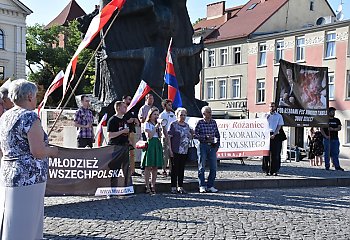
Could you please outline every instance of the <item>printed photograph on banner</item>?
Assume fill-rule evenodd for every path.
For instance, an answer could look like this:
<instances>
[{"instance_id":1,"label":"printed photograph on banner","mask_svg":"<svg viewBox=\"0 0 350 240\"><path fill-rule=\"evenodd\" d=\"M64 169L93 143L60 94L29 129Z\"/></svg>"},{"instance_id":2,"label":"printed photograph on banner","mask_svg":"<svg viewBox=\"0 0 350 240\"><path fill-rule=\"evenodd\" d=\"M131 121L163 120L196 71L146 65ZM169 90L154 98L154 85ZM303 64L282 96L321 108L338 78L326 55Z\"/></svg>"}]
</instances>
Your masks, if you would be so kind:
<instances>
[{"instance_id":1,"label":"printed photograph on banner","mask_svg":"<svg viewBox=\"0 0 350 240\"><path fill-rule=\"evenodd\" d=\"M328 105L328 68L324 67L306 66L293 63L282 60L281 59L280 64L275 96L276 96L275 101L278 105L277 111L282 115L286 126L298 127L325 126L328 122L328 117L327 113Z\"/></svg>"}]
</instances>

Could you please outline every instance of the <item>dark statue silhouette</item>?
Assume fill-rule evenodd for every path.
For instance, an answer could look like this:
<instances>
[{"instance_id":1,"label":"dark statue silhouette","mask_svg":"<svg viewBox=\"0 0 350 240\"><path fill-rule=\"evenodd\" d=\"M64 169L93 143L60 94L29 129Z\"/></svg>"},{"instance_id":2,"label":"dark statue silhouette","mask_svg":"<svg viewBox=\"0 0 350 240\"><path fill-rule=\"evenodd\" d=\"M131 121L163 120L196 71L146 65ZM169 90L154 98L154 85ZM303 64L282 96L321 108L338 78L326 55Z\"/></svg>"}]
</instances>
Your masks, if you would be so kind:
<instances>
[{"instance_id":1,"label":"dark statue silhouette","mask_svg":"<svg viewBox=\"0 0 350 240\"><path fill-rule=\"evenodd\" d=\"M201 116L200 109L207 103L196 99L194 86L199 83L199 75L202 68L200 54L203 49L203 43L193 44L192 40L193 30L186 7L186 0L133 0L127 1L103 42L102 48L96 56L96 80L94 88L94 95L104 102L109 103L116 99L121 99L126 94L133 95L142 79L163 98L167 98L167 87L164 83L165 63L168 45L172 36L172 57L184 107L186 107L190 116ZM81 32L85 33L90 21L97 13L96 11L79 19ZM96 39L89 47L96 48L100 39ZM101 0L101 9L111 1ZM160 100L155 94L155 105L160 106ZM109 24L103 29L106 30Z\"/></svg>"}]
</instances>

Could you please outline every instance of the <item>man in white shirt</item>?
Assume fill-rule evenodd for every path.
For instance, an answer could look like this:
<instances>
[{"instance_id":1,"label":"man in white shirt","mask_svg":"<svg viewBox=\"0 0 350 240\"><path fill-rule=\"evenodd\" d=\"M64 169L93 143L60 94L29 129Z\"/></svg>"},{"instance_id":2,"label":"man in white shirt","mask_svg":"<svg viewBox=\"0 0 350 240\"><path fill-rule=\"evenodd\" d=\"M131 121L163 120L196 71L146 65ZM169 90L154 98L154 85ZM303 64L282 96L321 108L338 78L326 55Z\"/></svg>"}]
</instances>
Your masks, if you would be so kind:
<instances>
[{"instance_id":1,"label":"man in white shirt","mask_svg":"<svg viewBox=\"0 0 350 240\"><path fill-rule=\"evenodd\" d=\"M150 109L152 108L154 103L154 99L153 95L149 93L145 97L145 103L139 110L138 114L138 118L141 124L141 131L143 140L147 141L146 140L146 138L144 130L144 124L146 120L147 115Z\"/></svg>"},{"instance_id":2,"label":"man in white shirt","mask_svg":"<svg viewBox=\"0 0 350 240\"><path fill-rule=\"evenodd\" d=\"M281 163L281 155L280 157L282 146L282 141L279 133L281 128L284 124L283 120L282 115L276 112L276 105L273 101L269 104L270 112L266 114L266 117L268 121L270 130L270 152L269 156L264 156L263 158L262 169L266 174L267 175L273 175L277 176L277 172L279 171Z\"/></svg>"},{"instance_id":3,"label":"man in white shirt","mask_svg":"<svg viewBox=\"0 0 350 240\"><path fill-rule=\"evenodd\" d=\"M170 124L174 121L176 121L176 117L172 108L172 102L170 99L166 99L162 101L163 112L159 115L159 119L163 119L167 122L165 127L166 131L169 131ZM170 150L169 152L170 145L168 139L164 133L163 132L161 140L163 147L163 176L167 176L168 174L166 170L167 167L171 168L170 159Z\"/></svg>"}]
</instances>

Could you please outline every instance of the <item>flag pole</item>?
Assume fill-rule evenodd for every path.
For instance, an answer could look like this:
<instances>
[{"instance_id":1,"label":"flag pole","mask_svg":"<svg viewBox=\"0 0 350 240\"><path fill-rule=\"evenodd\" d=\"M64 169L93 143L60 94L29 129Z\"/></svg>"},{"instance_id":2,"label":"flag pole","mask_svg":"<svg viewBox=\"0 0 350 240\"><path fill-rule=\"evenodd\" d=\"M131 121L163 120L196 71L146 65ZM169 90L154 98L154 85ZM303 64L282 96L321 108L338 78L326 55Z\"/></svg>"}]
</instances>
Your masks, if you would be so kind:
<instances>
[{"instance_id":1,"label":"flag pole","mask_svg":"<svg viewBox=\"0 0 350 240\"><path fill-rule=\"evenodd\" d=\"M164 100L155 90L151 89L152 92L163 101Z\"/></svg>"},{"instance_id":2,"label":"flag pole","mask_svg":"<svg viewBox=\"0 0 350 240\"><path fill-rule=\"evenodd\" d=\"M63 111L74 94L78 86L82 79L82 78L87 70L90 63L95 56L97 52L101 46L105 38L114 22L119 14L121 10L122 9L118 9L118 11L114 18L112 20L106 31L103 35L96 49L86 65L78 80L76 84L63 107L61 109L52 126L49 132L48 131L48 135L49 137L51 133L56 125L59 118L62 114ZM60 106L59 104L58 109Z\"/></svg>"}]
</instances>

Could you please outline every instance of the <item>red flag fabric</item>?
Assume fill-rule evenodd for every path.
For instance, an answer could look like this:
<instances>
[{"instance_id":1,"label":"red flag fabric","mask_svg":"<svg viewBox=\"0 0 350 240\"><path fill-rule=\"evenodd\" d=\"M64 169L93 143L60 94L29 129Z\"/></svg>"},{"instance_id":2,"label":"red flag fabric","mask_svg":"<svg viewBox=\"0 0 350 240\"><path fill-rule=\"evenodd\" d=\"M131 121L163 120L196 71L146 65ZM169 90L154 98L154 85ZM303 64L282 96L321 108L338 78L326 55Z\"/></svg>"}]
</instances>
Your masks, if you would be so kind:
<instances>
[{"instance_id":1,"label":"red flag fabric","mask_svg":"<svg viewBox=\"0 0 350 240\"><path fill-rule=\"evenodd\" d=\"M149 93L151 89L147 84L145 81L141 80L140 84L132 100L131 101L130 105L127 107L127 111L128 111L132 108L144 97Z\"/></svg>"},{"instance_id":2,"label":"red flag fabric","mask_svg":"<svg viewBox=\"0 0 350 240\"><path fill-rule=\"evenodd\" d=\"M103 138L103 126L106 126L107 122L107 113L105 113L97 127L96 130L95 134L96 138L97 145L98 147L102 146Z\"/></svg>"},{"instance_id":3,"label":"red flag fabric","mask_svg":"<svg viewBox=\"0 0 350 240\"><path fill-rule=\"evenodd\" d=\"M112 15L116 9L121 9L124 4L126 0L112 0L101 10L99 14L94 17L91 22L83 40L78 47L76 51L66 69L64 77L63 86L63 98L65 94L68 86L73 79L75 74L78 60L78 56L82 50L88 46L100 31L110 19ZM68 79L72 69L72 76L70 81L68 83Z\"/></svg>"},{"instance_id":4,"label":"red flag fabric","mask_svg":"<svg viewBox=\"0 0 350 240\"><path fill-rule=\"evenodd\" d=\"M40 117L40 112L42 108L44 108L47 101L49 95L61 86L63 85L64 74L65 73L61 70L56 76L48 88L41 103L39 104L38 109L38 114Z\"/></svg>"}]
</instances>

